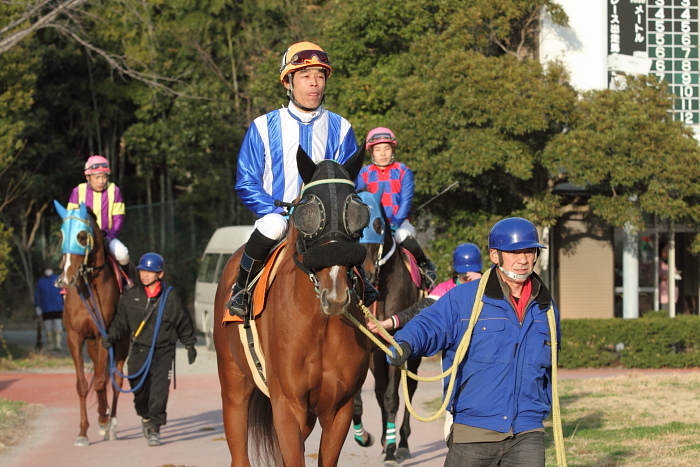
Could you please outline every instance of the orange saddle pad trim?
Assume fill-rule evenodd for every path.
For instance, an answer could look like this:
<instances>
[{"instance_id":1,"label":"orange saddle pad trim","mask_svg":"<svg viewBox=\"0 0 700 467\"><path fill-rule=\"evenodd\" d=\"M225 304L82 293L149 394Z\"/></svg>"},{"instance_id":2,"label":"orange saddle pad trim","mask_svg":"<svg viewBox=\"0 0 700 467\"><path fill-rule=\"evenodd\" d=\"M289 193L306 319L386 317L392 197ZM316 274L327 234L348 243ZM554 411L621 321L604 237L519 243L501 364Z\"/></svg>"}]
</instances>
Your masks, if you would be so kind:
<instances>
[{"instance_id":1,"label":"orange saddle pad trim","mask_svg":"<svg viewBox=\"0 0 700 467\"><path fill-rule=\"evenodd\" d=\"M253 291L252 304L252 313L254 318L261 314L265 304L267 290L274 275L275 265L283 257L278 256L286 246L286 239L270 254L266 262L260 277ZM232 322L243 322L242 318L231 314L227 309L224 313L223 323ZM229 293L229 300L231 295Z\"/></svg>"}]
</instances>

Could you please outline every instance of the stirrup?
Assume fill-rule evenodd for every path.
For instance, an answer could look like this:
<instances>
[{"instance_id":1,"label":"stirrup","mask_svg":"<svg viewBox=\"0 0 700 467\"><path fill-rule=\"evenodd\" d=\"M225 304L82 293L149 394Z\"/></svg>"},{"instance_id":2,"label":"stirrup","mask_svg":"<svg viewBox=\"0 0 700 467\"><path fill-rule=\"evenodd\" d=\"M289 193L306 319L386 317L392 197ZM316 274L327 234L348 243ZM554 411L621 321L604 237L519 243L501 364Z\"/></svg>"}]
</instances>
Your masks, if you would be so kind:
<instances>
[{"instance_id":1,"label":"stirrup","mask_svg":"<svg viewBox=\"0 0 700 467\"><path fill-rule=\"evenodd\" d=\"M432 289L435 285L437 279L436 270L436 266L431 262L429 261L420 265L421 274L428 289Z\"/></svg>"},{"instance_id":2,"label":"stirrup","mask_svg":"<svg viewBox=\"0 0 700 467\"><path fill-rule=\"evenodd\" d=\"M246 289L242 289L236 290L237 286L232 291L232 295L229 301L226 306L229 311L231 315L237 316L243 319L249 314L249 294Z\"/></svg>"}]
</instances>

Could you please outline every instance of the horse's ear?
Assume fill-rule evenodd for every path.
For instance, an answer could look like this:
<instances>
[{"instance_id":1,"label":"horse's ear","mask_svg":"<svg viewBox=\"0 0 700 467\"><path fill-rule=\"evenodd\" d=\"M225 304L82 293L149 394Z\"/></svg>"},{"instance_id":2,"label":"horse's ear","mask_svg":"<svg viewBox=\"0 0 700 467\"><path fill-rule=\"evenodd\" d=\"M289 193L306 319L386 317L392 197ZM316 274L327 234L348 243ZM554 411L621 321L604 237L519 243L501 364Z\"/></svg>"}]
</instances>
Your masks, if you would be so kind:
<instances>
[{"instance_id":1,"label":"horse's ear","mask_svg":"<svg viewBox=\"0 0 700 467\"><path fill-rule=\"evenodd\" d=\"M54 205L57 212L62 219L66 218L67 212L67 211L65 207L60 204L57 200L54 200Z\"/></svg>"},{"instance_id":2,"label":"horse's ear","mask_svg":"<svg viewBox=\"0 0 700 467\"><path fill-rule=\"evenodd\" d=\"M364 162L365 150L365 142L363 141L356 151L343 165L345 169L349 174L352 180L356 179L362 167Z\"/></svg>"},{"instance_id":3,"label":"horse's ear","mask_svg":"<svg viewBox=\"0 0 700 467\"><path fill-rule=\"evenodd\" d=\"M313 161L303 149L299 145L297 153L297 166L301 177L304 183L307 184L311 181L314 174L317 168L316 164Z\"/></svg>"},{"instance_id":4,"label":"horse's ear","mask_svg":"<svg viewBox=\"0 0 700 467\"><path fill-rule=\"evenodd\" d=\"M79 206L79 213L81 218L87 219L88 215L87 206L83 203L81 202Z\"/></svg>"}]
</instances>

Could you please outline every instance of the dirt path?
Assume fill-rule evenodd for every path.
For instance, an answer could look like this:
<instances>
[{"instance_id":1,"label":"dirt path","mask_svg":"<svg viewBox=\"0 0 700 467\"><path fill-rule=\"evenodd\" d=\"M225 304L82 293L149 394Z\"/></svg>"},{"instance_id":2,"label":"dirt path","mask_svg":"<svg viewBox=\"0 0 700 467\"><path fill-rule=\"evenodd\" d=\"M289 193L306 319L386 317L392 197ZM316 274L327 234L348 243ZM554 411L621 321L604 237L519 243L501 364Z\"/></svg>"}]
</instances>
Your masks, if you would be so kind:
<instances>
[{"instance_id":1,"label":"dirt path","mask_svg":"<svg viewBox=\"0 0 700 467\"><path fill-rule=\"evenodd\" d=\"M0 398L38 404L43 408L33 424L30 438L0 456L0 464L4 467L99 465L103 467L149 467L168 466L201 467L230 465L230 457L224 438L221 416L221 399L214 352L208 351L200 344L198 358L193 366L186 365L185 349L177 348L177 389L171 390L168 408L168 424L162 428L163 446L149 448L141 435L140 421L133 409L133 397L129 394L121 395L118 411L118 442L102 441L98 436L95 397L89 398L90 446L81 448L72 445L78 433L79 412L73 371L45 373L0 373ZM401 462L402 467L418 466L435 467L443 465L446 449L442 436L443 419L428 424L412 419L410 445L415 458ZM380 451L378 444L370 448L361 448L354 441L350 431L342 453L339 465L353 467L378 466ZM623 374L700 371L696 369L684 370L562 370L558 371L561 379L613 377ZM373 392L373 380L370 374L363 388L366 425L374 434L378 434L381 423ZM441 397L440 383L420 383L413 404L423 416L431 414L435 409L425 409L423 403ZM306 443L308 465L316 465L320 432L318 426ZM30 331L23 335L5 333L5 338L16 343L33 345L33 336ZM436 374L438 366L434 361L423 364L421 374Z\"/></svg>"},{"instance_id":2,"label":"dirt path","mask_svg":"<svg viewBox=\"0 0 700 467\"><path fill-rule=\"evenodd\" d=\"M136 467L176 466L191 467L223 466L230 464L229 452L225 441L221 416L221 399L214 352L208 351L203 346L198 346L198 359L191 367L186 365L184 349L178 347L177 364L177 389L171 389L168 407L168 424L161 429L163 446L149 448L141 433L140 422L133 409L133 396L124 393L120 398L118 409L118 442L103 441L98 434L95 395L89 399L88 415L91 424L88 433L91 445L83 448L72 446L78 432L79 412L73 372L44 373L0 373L0 398L23 401L44 406L33 425L31 435L26 441L0 456L0 465L7 467L41 466L64 467L79 465L99 465L103 467L121 467L126 464ZM412 432L410 443L415 458L401 462L401 467L418 466L443 466L446 449L442 436L442 420L431 423L422 423L414 419L411 424ZM378 445L368 448L360 448L354 441L350 431L340 459L340 466L378 466L381 449ZM370 375L363 388L366 426L376 435L382 423L373 394L373 381ZM439 382L419 385L414 404L421 410L424 402L441 396ZM308 465L315 465L320 437L318 425L306 443Z\"/></svg>"}]
</instances>

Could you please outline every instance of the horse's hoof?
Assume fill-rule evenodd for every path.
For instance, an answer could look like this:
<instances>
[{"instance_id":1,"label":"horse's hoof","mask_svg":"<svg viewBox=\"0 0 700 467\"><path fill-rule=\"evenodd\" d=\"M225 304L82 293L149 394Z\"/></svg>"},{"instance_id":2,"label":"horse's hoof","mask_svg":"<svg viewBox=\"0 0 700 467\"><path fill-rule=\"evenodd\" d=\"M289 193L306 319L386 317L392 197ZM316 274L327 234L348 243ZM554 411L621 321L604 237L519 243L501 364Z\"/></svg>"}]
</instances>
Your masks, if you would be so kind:
<instances>
[{"instance_id":1,"label":"horse's hoof","mask_svg":"<svg viewBox=\"0 0 700 467\"><path fill-rule=\"evenodd\" d=\"M399 447L396 452L395 455L397 459L410 459L413 457L412 456L409 449L405 447Z\"/></svg>"},{"instance_id":2,"label":"horse's hoof","mask_svg":"<svg viewBox=\"0 0 700 467\"><path fill-rule=\"evenodd\" d=\"M356 443L362 447L369 447L373 445L375 441L375 440L374 436L370 433L369 432L365 432L367 435L367 440L364 442L355 438Z\"/></svg>"},{"instance_id":3,"label":"horse's hoof","mask_svg":"<svg viewBox=\"0 0 700 467\"><path fill-rule=\"evenodd\" d=\"M398 461L394 460L390 460L388 461L384 461L383 463L383 467L394 467L399 466L399 465Z\"/></svg>"},{"instance_id":4,"label":"horse's hoof","mask_svg":"<svg viewBox=\"0 0 700 467\"><path fill-rule=\"evenodd\" d=\"M89 446L89 441L87 437L78 436L74 442L74 446L78 446L82 447L85 446Z\"/></svg>"},{"instance_id":5,"label":"horse's hoof","mask_svg":"<svg viewBox=\"0 0 700 467\"><path fill-rule=\"evenodd\" d=\"M116 433L116 431L112 429L111 429L104 433L104 441L114 441L118 439Z\"/></svg>"}]
</instances>

